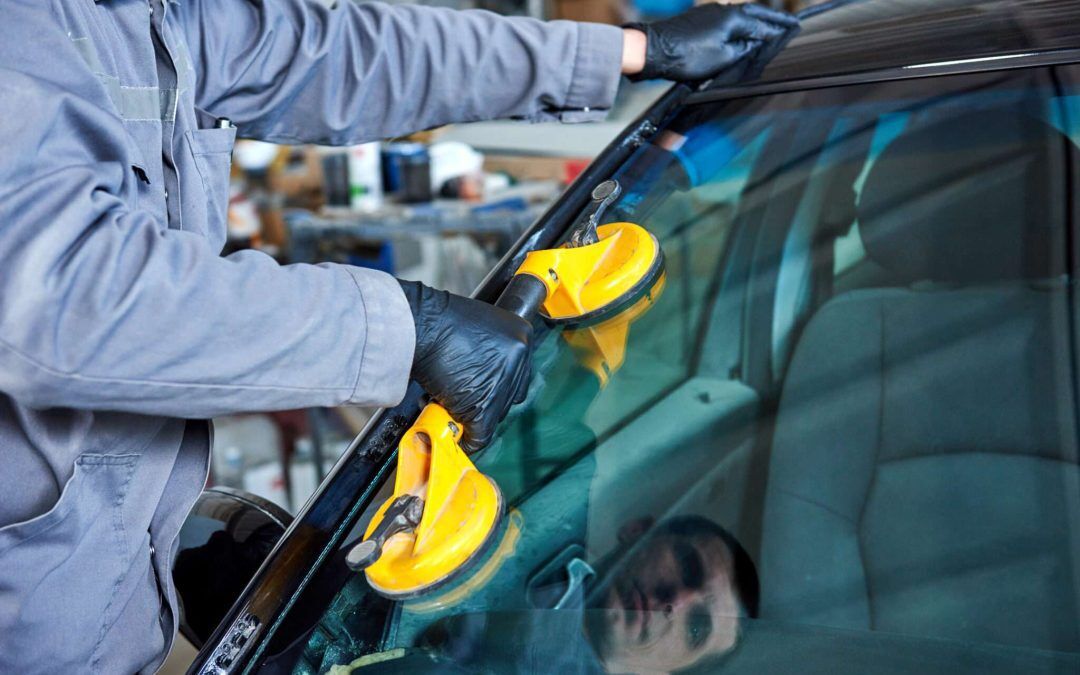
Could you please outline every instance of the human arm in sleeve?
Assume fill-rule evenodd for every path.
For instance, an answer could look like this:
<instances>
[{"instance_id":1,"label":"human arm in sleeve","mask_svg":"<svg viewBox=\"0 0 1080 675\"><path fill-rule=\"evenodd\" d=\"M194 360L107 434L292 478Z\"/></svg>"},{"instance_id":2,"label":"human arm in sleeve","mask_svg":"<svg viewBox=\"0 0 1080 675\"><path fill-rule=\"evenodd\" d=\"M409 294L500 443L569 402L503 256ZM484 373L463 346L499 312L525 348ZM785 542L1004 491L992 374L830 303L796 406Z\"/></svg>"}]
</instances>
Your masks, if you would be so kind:
<instances>
[{"instance_id":1,"label":"human arm in sleeve","mask_svg":"<svg viewBox=\"0 0 1080 675\"><path fill-rule=\"evenodd\" d=\"M234 1L189 0L174 7L190 44L197 104L215 116L232 119L242 136L280 142L312 142L339 145L388 137L448 123L510 117L578 121L601 118L614 101L623 57L623 33L618 27L565 21L544 22L518 17L502 17L487 11L351 2L321 3L310 0Z\"/></svg>"},{"instance_id":2,"label":"human arm in sleeve","mask_svg":"<svg viewBox=\"0 0 1080 675\"><path fill-rule=\"evenodd\" d=\"M54 38L56 58L69 65L61 69L16 53L17 45L0 46L0 135L4 146L0 162L0 390L28 406L111 410L182 417L205 417L234 412L345 404L383 405L396 403L404 393L413 356L414 329L409 306L397 282L387 274L339 265L281 265L259 252L244 252L222 259L199 234L168 229L146 212L132 207L137 186L122 122L106 110L107 100L94 78L73 65L81 61L62 32Z\"/></svg>"}]
</instances>

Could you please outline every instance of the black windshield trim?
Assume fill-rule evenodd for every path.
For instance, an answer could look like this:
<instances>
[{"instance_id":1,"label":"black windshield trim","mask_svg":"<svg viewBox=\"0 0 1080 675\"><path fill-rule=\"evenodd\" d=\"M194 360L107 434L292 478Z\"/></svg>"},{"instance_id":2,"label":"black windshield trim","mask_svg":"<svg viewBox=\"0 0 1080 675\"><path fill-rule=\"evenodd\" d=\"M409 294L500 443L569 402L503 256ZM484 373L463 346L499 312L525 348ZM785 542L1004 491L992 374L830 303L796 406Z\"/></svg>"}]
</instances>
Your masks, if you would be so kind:
<instances>
[{"instance_id":1,"label":"black windshield trim","mask_svg":"<svg viewBox=\"0 0 1080 675\"><path fill-rule=\"evenodd\" d=\"M896 68L856 72L818 77L804 78L699 91L690 95L684 103L688 106L720 101L818 89L901 80L910 80L988 72L1013 70L1047 66L1074 64L1080 62L1080 48L1034 52L1006 53L984 59L963 60L939 64L929 63L918 63Z\"/></svg>"}]
</instances>

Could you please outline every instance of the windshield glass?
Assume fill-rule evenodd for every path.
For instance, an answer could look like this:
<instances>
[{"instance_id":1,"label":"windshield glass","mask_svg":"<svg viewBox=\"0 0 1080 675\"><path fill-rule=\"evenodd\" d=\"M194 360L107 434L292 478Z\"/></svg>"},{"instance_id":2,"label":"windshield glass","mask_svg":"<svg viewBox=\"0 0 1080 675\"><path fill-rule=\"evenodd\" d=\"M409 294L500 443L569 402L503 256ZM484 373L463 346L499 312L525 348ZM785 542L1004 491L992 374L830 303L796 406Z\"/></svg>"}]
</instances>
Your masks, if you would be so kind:
<instances>
[{"instance_id":1,"label":"windshield glass","mask_svg":"<svg viewBox=\"0 0 1080 675\"><path fill-rule=\"evenodd\" d=\"M272 658L296 672L602 672L868 670L1073 672L1080 663L1080 479L1077 469L1075 322L1071 243L1080 106L1070 69L1030 69L789 93L687 106L615 175L625 191L605 220L640 223L658 238L667 261L664 282L623 326L606 335L548 326L538 338L529 399L511 411L495 442L474 460L500 487L509 513L492 549L456 584L405 602L385 601L357 574L311 618L305 638ZM357 542L369 512L342 551Z\"/></svg>"}]
</instances>

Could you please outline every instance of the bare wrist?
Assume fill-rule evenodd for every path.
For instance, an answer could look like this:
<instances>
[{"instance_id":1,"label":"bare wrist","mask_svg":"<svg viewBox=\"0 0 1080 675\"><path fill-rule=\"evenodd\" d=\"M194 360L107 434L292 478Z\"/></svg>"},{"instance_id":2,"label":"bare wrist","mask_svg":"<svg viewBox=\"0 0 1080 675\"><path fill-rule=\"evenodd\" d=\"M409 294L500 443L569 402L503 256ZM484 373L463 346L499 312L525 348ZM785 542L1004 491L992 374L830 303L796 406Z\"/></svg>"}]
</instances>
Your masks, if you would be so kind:
<instances>
[{"instance_id":1,"label":"bare wrist","mask_svg":"<svg viewBox=\"0 0 1080 675\"><path fill-rule=\"evenodd\" d=\"M645 33L639 30L631 28L623 28L623 44L621 73L625 75L634 75L640 73L645 65L647 42Z\"/></svg>"}]
</instances>

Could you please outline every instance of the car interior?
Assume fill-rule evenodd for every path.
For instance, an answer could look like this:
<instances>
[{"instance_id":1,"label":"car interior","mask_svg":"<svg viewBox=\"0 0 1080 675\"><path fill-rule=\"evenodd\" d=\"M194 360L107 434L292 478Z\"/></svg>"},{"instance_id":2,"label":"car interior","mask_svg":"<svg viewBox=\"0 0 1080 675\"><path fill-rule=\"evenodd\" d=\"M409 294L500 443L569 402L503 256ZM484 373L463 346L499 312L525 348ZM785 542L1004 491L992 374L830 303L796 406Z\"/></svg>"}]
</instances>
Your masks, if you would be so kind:
<instances>
[{"instance_id":1,"label":"car interior","mask_svg":"<svg viewBox=\"0 0 1080 675\"><path fill-rule=\"evenodd\" d=\"M467 583L431 596L390 604L354 578L329 604L296 654L295 672L449 670L454 663L497 670L522 657L522 638L506 627L518 615L544 614L580 626L582 614L562 611L569 603L585 609L628 525L697 514L724 527L750 555L760 580L761 610L741 619L737 647L718 653L693 653L671 670L754 672L902 670L1004 672L1073 672L1080 664L1080 466L1078 448L1074 223L1080 99L1062 92L1059 73L1034 70L936 78L937 96L902 81L689 105L615 176L628 188L612 217L639 222L659 237L667 260L667 283L654 306L631 326L626 362L600 387L555 329L540 337L529 398L508 417L495 444L477 457L478 467L498 481L509 506L504 538ZM387 617L374 640L362 613Z\"/></svg>"},{"instance_id":2,"label":"car interior","mask_svg":"<svg viewBox=\"0 0 1080 675\"><path fill-rule=\"evenodd\" d=\"M917 120L884 150L871 170L857 202L860 233L868 256L908 286L852 290L838 295L816 311L798 340L784 383L774 435L764 516L762 560L765 616L837 627L916 634L1058 651L1077 651L1076 525L1070 490L1076 478L1075 404L1064 230L1066 201L1061 179L1076 150L1066 137L1042 121L1005 110Z\"/></svg>"}]
</instances>

